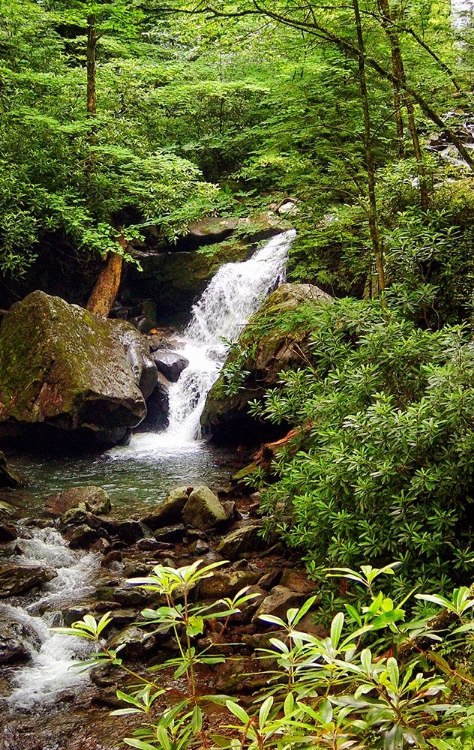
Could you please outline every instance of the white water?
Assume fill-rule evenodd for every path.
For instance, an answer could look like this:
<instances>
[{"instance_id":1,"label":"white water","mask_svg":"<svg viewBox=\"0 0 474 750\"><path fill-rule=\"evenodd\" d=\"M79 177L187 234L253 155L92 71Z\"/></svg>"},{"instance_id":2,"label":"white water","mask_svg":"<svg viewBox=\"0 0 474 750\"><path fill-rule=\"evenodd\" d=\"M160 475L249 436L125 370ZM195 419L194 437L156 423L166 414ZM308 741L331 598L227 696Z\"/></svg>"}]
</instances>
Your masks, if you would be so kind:
<instances>
[{"instance_id":1,"label":"white water","mask_svg":"<svg viewBox=\"0 0 474 750\"><path fill-rule=\"evenodd\" d=\"M207 394L216 380L223 365L230 344L236 341L241 331L253 313L257 311L267 295L284 281L288 251L296 233L290 230L271 239L247 261L226 264L220 268L197 303L192 310L192 319L179 340L180 347L178 351L189 361L189 365L182 373L178 381L170 386L169 393L170 408L169 417L169 427L161 433L140 434L133 437L129 446L112 450L111 455L122 458L152 458L158 454L199 450L200 420Z\"/></svg>"},{"instance_id":2,"label":"white water","mask_svg":"<svg viewBox=\"0 0 474 750\"><path fill-rule=\"evenodd\" d=\"M70 550L59 533L51 529L34 530L32 539L20 539L19 544L23 553L16 561L20 563L41 563L56 569L58 576L43 586L40 598L35 598L26 608L0 603L0 617L3 621L17 623L25 635L22 639L30 651L31 659L26 665L15 672L14 689L6 700L10 705L20 708L30 708L37 704L46 705L53 702L63 690L74 688L88 680L87 674L79 672L72 666L89 652L89 644L85 641L56 633L50 630L52 624L58 625L58 613L67 605L81 600L94 590L93 581L99 566L99 557L93 553L83 553Z\"/></svg>"}]
</instances>

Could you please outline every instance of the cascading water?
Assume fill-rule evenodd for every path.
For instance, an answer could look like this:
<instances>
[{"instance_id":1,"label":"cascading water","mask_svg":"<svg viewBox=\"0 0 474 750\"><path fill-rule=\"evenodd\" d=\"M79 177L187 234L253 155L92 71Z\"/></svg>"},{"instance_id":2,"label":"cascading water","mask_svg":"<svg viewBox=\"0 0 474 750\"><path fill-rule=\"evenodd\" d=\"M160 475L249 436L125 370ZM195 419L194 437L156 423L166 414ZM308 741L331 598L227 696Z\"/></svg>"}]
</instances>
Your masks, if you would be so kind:
<instances>
[{"instance_id":1,"label":"cascading water","mask_svg":"<svg viewBox=\"0 0 474 750\"><path fill-rule=\"evenodd\" d=\"M44 586L40 597L33 597L27 607L5 602L0 604L0 620L5 623L11 623L21 632L22 638L30 653L30 662L15 673L12 691L6 700L9 705L21 708L28 708L38 703L45 705L54 701L61 692L88 679L86 674L78 674L77 670L71 668L76 661L87 654L87 643L54 632L50 628L61 620L60 611L94 591L93 581L99 566L99 556L93 553L81 553L70 550L59 533L51 529L38 529L33 532L31 539L20 539L19 544L22 553L16 560L22 564L40 563L55 569L58 576Z\"/></svg>"},{"instance_id":2,"label":"cascading water","mask_svg":"<svg viewBox=\"0 0 474 750\"><path fill-rule=\"evenodd\" d=\"M207 394L218 376L230 344L235 342L249 318L260 306L267 295L284 281L288 251L296 233L292 229L271 239L247 261L226 264L220 268L193 309L191 321L179 340L180 347L179 351L190 363L169 391L169 427L161 433L135 435L128 447L115 450L113 454L122 457L127 454L130 458L171 450L190 451L198 449L200 430L199 424Z\"/></svg>"}]
</instances>

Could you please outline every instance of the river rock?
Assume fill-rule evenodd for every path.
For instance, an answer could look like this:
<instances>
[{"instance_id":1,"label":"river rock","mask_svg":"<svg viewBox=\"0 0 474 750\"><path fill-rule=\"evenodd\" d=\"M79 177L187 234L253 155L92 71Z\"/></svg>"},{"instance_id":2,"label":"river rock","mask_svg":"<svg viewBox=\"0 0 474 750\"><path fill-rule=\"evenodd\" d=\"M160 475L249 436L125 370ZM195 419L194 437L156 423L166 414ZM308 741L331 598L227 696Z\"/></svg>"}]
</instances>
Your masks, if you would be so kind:
<instances>
[{"instance_id":1,"label":"river rock","mask_svg":"<svg viewBox=\"0 0 474 750\"><path fill-rule=\"evenodd\" d=\"M302 356L311 357L309 345L311 331L303 323L295 326L292 331L282 330L279 320L283 313L308 304L318 306L331 302L332 298L316 286L305 284L284 284L269 296L260 309L252 318L250 325L245 327L239 339L241 346L233 347L225 363L232 366L244 350L248 353L240 363L244 376L236 392L228 395L225 367L208 395L201 419L203 435L217 443L250 445L283 436L288 429L288 425L272 426L248 415L248 401L262 398L268 388L277 386L282 370L301 366Z\"/></svg>"},{"instance_id":2,"label":"river rock","mask_svg":"<svg viewBox=\"0 0 474 750\"><path fill-rule=\"evenodd\" d=\"M4 453L0 451L0 488L5 487L14 488L18 487L21 483L20 479L14 474L8 466Z\"/></svg>"},{"instance_id":3,"label":"river rock","mask_svg":"<svg viewBox=\"0 0 474 750\"><path fill-rule=\"evenodd\" d=\"M184 487L179 487L172 490L161 504L156 507L153 512L143 517L141 521L153 530L161 526L178 523L181 521L181 513L189 498L192 488Z\"/></svg>"},{"instance_id":4,"label":"river rock","mask_svg":"<svg viewBox=\"0 0 474 750\"><path fill-rule=\"evenodd\" d=\"M254 621L258 620L262 615L270 615L278 617L285 620L288 609L300 606L305 600L305 595L299 594L284 586L278 585L273 588L269 595L264 600L253 617Z\"/></svg>"},{"instance_id":5,"label":"river rock","mask_svg":"<svg viewBox=\"0 0 474 750\"><path fill-rule=\"evenodd\" d=\"M0 624L0 666L15 663L28 661L30 658L30 653L24 641L25 634L21 632L22 629L20 625L16 623L5 622Z\"/></svg>"},{"instance_id":6,"label":"river rock","mask_svg":"<svg viewBox=\"0 0 474 750\"><path fill-rule=\"evenodd\" d=\"M220 599L226 597L232 597L245 587L253 585L259 580L260 574L248 569L246 570L238 570L232 571L220 570L214 571L212 576L201 581L199 591L201 598L211 598Z\"/></svg>"},{"instance_id":7,"label":"river rock","mask_svg":"<svg viewBox=\"0 0 474 750\"><path fill-rule=\"evenodd\" d=\"M111 504L109 495L103 488L94 486L85 486L81 487L73 487L66 490L48 501L45 509L51 513L61 515L72 508L80 508L95 514L108 513L111 509Z\"/></svg>"},{"instance_id":8,"label":"river rock","mask_svg":"<svg viewBox=\"0 0 474 750\"><path fill-rule=\"evenodd\" d=\"M49 581L57 576L56 571L49 567L38 564L33 564L29 565L14 563L5 563L0 565L0 597L6 597L23 593L33 588Z\"/></svg>"},{"instance_id":9,"label":"river rock","mask_svg":"<svg viewBox=\"0 0 474 750\"><path fill-rule=\"evenodd\" d=\"M155 432L163 430L167 428L169 424L169 384L165 379L161 373L158 373L158 381L152 393L146 402L147 409L147 413L145 418L135 430L137 432Z\"/></svg>"},{"instance_id":10,"label":"river rock","mask_svg":"<svg viewBox=\"0 0 474 750\"><path fill-rule=\"evenodd\" d=\"M132 625L122 630L107 641L107 648L118 651L121 658L137 659L142 658L152 650L156 643L156 635Z\"/></svg>"},{"instance_id":11,"label":"river rock","mask_svg":"<svg viewBox=\"0 0 474 750\"><path fill-rule=\"evenodd\" d=\"M6 544L17 539L18 535L14 526L0 521L0 544Z\"/></svg>"},{"instance_id":12,"label":"river rock","mask_svg":"<svg viewBox=\"0 0 474 750\"><path fill-rule=\"evenodd\" d=\"M64 536L69 543L70 549L87 549L93 545L101 536L99 532L86 524L82 524L78 526L66 528Z\"/></svg>"},{"instance_id":13,"label":"river rock","mask_svg":"<svg viewBox=\"0 0 474 750\"><path fill-rule=\"evenodd\" d=\"M149 348L143 336L125 321L99 319L86 310L37 290L17 303L4 315L0 330L0 439L12 438L34 441L52 436L51 428L60 429L82 444L99 439L109 443L118 441L125 436L128 429L140 423L146 413L145 397L152 392L157 378L156 368L149 358Z\"/></svg>"},{"instance_id":14,"label":"river rock","mask_svg":"<svg viewBox=\"0 0 474 750\"><path fill-rule=\"evenodd\" d=\"M217 496L207 486L199 486L192 491L182 512L183 520L188 524L202 530L210 529L228 520L227 514Z\"/></svg>"},{"instance_id":15,"label":"river rock","mask_svg":"<svg viewBox=\"0 0 474 750\"><path fill-rule=\"evenodd\" d=\"M217 548L218 553L225 559L236 560L243 554L251 552L265 549L267 545L261 537L261 532L262 526L258 523L253 523L237 528L224 537Z\"/></svg>"},{"instance_id":16,"label":"river rock","mask_svg":"<svg viewBox=\"0 0 474 750\"><path fill-rule=\"evenodd\" d=\"M154 537L156 541L161 542L173 542L178 541L184 537L186 530L186 526L182 523L171 525L172 526L161 527L154 532Z\"/></svg>"},{"instance_id":17,"label":"river rock","mask_svg":"<svg viewBox=\"0 0 474 750\"><path fill-rule=\"evenodd\" d=\"M162 373L169 382L177 382L182 372L189 364L189 360L174 351L167 349L161 349L152 353L152 358L158 371Z\"/></svg>"}]
</instances>

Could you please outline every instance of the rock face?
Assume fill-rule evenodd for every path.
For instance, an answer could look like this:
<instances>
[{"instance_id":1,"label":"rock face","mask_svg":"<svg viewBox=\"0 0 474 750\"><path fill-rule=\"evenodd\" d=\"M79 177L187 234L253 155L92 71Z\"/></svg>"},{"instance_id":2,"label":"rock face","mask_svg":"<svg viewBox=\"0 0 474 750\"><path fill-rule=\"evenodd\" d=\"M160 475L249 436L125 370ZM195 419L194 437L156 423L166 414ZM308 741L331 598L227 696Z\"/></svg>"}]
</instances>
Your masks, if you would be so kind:
<instances>
[{"instance_id":1,"label":"rock face","mask_svg":"<svg viewBox=\"0 0 474 750\"><path fill-rule=\"evenodd\" d=\"M271 294L243 331L239 340L240 346L231 352L226 364L235 364L239 349L248 352L240 363L245 376L236 393L227 396L225 374L221 374L209 393L201 419L202 433L217 443L240 444L251 444L282 436L288 429L287 424L276 428L249 417L247 407L249 400L261 398L269 387L275 386L282 371L300 365L309 341L310 331L301 324L289 332L278 327L279 317L286 312L307 304L314 305L328 304L332 298L316 286L305 284L284 284Z\"/></svg>"},{"instance_id":2,"label":"rock face","mask_svg":"<svg viewBox=\"0 0 474 750\"><path fill-rule=\"evenodd\" d=\"M169 382L177 382L182 371L189 365L189 361L184 357L173 351L168 349L160 349L153 353L152 358L158 371L162 373Z\"/></svg>"},{"instance_id":3,"label":"rock face","mask_svg":"<svg viewBox=\"0 0 474 750\"><path fill-rule=\"evenodd\" d=\"M113 443L123 438L128 429L139 424L146 414L145 398L153 391L157 380L156 367L149 357L149 348L140 333L124 321L100 320L84 309L38 291L15 304L4 317L0 331L0 440L11 438L36 439L57 428L86 441L94 436L103 441Z\"/></svg>"}]
</instances>

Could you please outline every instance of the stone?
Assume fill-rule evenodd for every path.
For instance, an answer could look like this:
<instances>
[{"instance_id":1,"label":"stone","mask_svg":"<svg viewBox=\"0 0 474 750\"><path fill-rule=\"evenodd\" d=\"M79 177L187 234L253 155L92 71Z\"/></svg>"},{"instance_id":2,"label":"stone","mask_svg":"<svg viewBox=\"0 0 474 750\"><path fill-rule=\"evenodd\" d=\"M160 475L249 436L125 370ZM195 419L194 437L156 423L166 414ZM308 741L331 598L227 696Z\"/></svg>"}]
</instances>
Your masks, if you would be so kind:
<instances>
[{"instance_id":1,"label":"stone","mask_svg":"<svg viewBox=\"0 0 474 750\"><path fill-rule=\"evenodd\" d=\"M240 364L242 372L247 373L237 392L229 395L225 385L225 368L209 392L201 418L203 436L219 444L250 445L282 437L289 429L288 423L274 426L248 415L248 404L250 400L261 399L269 388L278 387L281 371L301 366L302 355L311 358L310 341L311 331L303 324L297 325L289 332L282 329L279 322L283 313L308 304L318 307L331 302L332 298L316 286L305 284L283 284L269 296L260 309L252 318L251 325L245 327L239 340L245 339L241 347L237 346L231 349L225 364L232 366L243 351L249 352ZM265 325L259 325L265 319Z\"/></svg>"},{"instance_id":2,"label":"stone","mask_svg":"<svg viewBox=\"0 0 474 750\"><path fill-rule=\"evenodd\" d=\"M6 621L0 624L0 666L29 661L31 655L29 650L25 643L25 637L20 624Z\"/></svg>"},{"instance_id":3,"label":"stone","mask_svg":"<svg viewBox=\"0 0 474 750\"><path fill-rule=\"evenodd\" d=\"M96 514L108 513L111 509L111 503L109 495L103 488L94 486L84 486L82 487L72 487L62 492L47 502L45 509L51 513L56 515L60 515L73 508L78 508Z\"/></svg>"},{"instance_id":4,"label":"stone","mask_svg":"<svg viewBox=\"0 0 474 750\"><path fill-rule=\"evenodd\" d=\"M36 290L15 305L4 315L0 329L0 439L51 442L57 443L60 429L66 439L75 440L82 447L102 441L114 444L124 437L129 429L139 424L146 414L145 397L152 392L157 376L156 367L149 357L149 348L143 336L125 321L100 319L86 310Z\"/></svg>"},{"instance_id":5,"label":"stone","mask_svg":"<svg viewBox=\"0 0 474 750\"><path fill-rule=\"evenodd\" d=\"M0 522L0 544L7 544L10 542L15 540L18 536L15 527L10 524L4 522Z\"/></svg>"},{"instance_id":6,"label":"stone","mask_svg":"<svg viewBox=\"0 0 474 750\"><path fill-rule=\"evenodd\" d=\"M173 525L159 528L154 533L154 537L156 541L161 542L174 542L180 540L184 537L186 530L186 526L182 523Z\"/></svg>"},{"instance_id":7,"label":"stone","mask_svg":"<svg viewBox=\"0 0 474 750\"><path fill-rule=\"evenodd\" d=\"M303 594L307 596L315 592L315 583L309 579L305 571L288 568L283 573L281 577L280 584L299 594Z\"/></svg>"},{"instance_id":8,"label":"stone","mask_svg":"<svg viewBox=\"0 0 474 750\"><path fill-rule=\"evenodd\" d=\"M146 401L147 413L145 418L135 430L137 432L155 432L166 429L169 424L169 391L168 393L169 384L159 372L158 374L158 380L155 388L152 393Z\"/></svg>"},{"instance_id":9,"label":"stone","mask_svg":"<svg viewBox=\"0 0 474 750\"><path fill-rule=\"evenodd\" d=\"M162 526L178 523L181 521L181 513L189 498L190 492L193 488L183 487L179 487L172 490L168 495L163 502L158 505L152 512L141 519L142 523L154 530Z\"/></svg>"},{"instance_id":10,"label":"stone","mask_svg":"<svg viewBox=\"0 0 474 750\"><path fill-rule=\"evenodd\" d=\"M100 533L86 524L82 524L78 526L66 528L64 536L69 543L70 549L87 549L97 542L100 537Z\"/></svg>"},{"instance_id":11,"label":"stone","mask_svg":"<svg viewBox=\"0 0 474 750\"><path fill-rule=\"evenodd\" d=\"M260 575L250 570L240 570L234 571L216 570L211 577L202 580L199 589L199 595L203 598L213 598L217 599L229 597L232 597L245 587L251 586L257 582Z\"/></svg>"},{"instance_id":12,"label":"stone","mask_svg":"<svg viewBox=\"0 0 474 750\"><path fill-rule=\"evenodd\" d=\"M217 496L207 486L199 486L192 491L182 512L182 517L185 522L201 530L206 530L214 527L220 523L226 522L228 519L227 515Z\"/></svg>"},{"instance_id":13,"label":"stone","mask_svg":"<svg viewBox=\"0 0 474 750\"><path fill-rule=\"evenodd\" d=\"M160 349L152 353L152 358L158 371L163 374L168 381L172 383L177 382L182 372L189 364L189 360L174 351L167 349Z\"/></svg>"},{"instance_id":14,"label":"stone","mask_svg":"<svg viewBox=\"0 0 474 750\"><path fill-rule=\"evenodd\" d=\"M262 615L270 615L278 617L285 620L288 609L300 606L305 601L306 597L289 589L284 586L278 585L273 588L268 596L264 600L253 617L254 621L258 620Z\"/></svg>"},{"instance_id":15,"label":"stone","mask_svg":"<svg viewBox=\"0 0 474 750\"><path fill-rule=\"evenodd\" d=\"M0 565L0 597L2 598L24 593L29 590L42 584L48 582L57 576L56 571L46 566L38 564L33 564L29 565L14 563L5 563Z\"/></svg>"},{"instance_id":16,"label":"stone","mask_svg":"<svg viewBox=\"0 0 474 750\"><path fill-rule=\"evenodd\" d=\"M21 482L20 478L8 467L6 459L4 453L0 451L0 488L7 487L13 489L20 486Z\"/></svg>"},{"instance_id":17,"label":"stone","mask_svg":"<svg viewBox=\"0 0 474 750\"><path fill-rule=\"evenodd\" d=\"M126 521L116 521L113 519L103 519L104 523L104 527L110 535L117 536L122 541L128 544L133 544L145 536L144 531L140 522L132 520Z\"/></svg>"},{"instance_id":18,"label":"stone","mask_svg":"<svg viewBox=\"0 0 474 750\"><path fill-rule=\"evenodd\" d=\"M119 651L120 658L124 658L137 659L142 658L153 649L156 643L156 639L155 634L150 633L141 628L132 625L125 628L115 635L110 638L107 642L107 648Z\"/></svg>"},{"instance_id":19,"label":"stone","mask_svg":"<svg viewBox=\"0 0 474 750\"><path fill-rule=\"evenodd\" d=\"M265 549L267 545L260 535L262 527L260 523L252 523L240 527L234 530L224 537L217 548L218 553L225 559L234 560L238 559L240 555L250 552L259 551Z\"/></svg>"}]
</instances>

